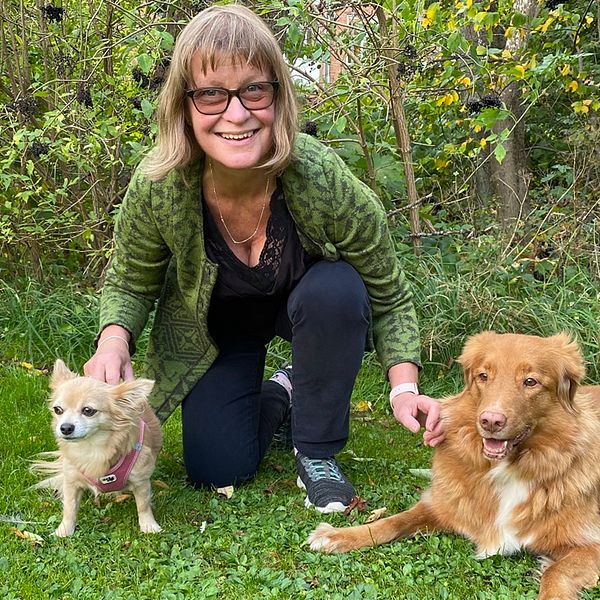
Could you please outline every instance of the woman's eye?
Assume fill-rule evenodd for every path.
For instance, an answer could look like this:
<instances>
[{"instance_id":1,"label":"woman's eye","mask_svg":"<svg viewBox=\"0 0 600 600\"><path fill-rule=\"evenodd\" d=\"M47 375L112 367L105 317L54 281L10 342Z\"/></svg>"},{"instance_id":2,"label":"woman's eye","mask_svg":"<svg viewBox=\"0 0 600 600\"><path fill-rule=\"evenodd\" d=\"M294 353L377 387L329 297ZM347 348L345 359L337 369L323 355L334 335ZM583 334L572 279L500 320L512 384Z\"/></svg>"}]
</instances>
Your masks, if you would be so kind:
<instances>
[{"instance_id":1,"label":"woman's eye","mask_svg":"<svg viewBox=\"0 0 600 600\"><path fill-rule=\"evenodd\" d=\"M92 408L88 406L87 406L82 409L82 414L87 417L90 417L97 413L97 410Z\"/></svg>"}]
</instances>

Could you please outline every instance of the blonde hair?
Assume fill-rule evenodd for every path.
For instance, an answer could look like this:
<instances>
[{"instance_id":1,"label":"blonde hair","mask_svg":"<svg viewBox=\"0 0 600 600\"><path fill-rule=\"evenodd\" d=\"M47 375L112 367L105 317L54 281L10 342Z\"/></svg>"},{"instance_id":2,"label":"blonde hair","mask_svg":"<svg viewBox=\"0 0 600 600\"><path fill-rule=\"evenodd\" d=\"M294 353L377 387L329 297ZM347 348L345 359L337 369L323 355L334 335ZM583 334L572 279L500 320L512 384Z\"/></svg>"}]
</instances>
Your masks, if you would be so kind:
<instances>
[{"instance_id":1,"label":"blonde hair","mask_svg":"<svg viewBox=\"0 0 600 600\"><path fill-rule=\"evenodd\" d=\"M187 106L185 92L192 87L194 79L191 67L192 58L197 55L203 70L214 69L225 59L231 59L237 64L250 66L266 72L279 83L278 90L275 100L275 114L273 126L273 148L265 163L258 166L272 172L280 172L290 161L297 125L298 111L295 92L291 76L275 37L263 20L246 7L235 4L210 7L197 14L181 32L177 38L167 79L160 94L157 110L158 135L156 147L144 161L143 172L149 178L154 181L164 178L172 169L181 168L204 154L196 141L193 131L186 118L186 110L196 110Z\"/></svg>"}]
</instances>

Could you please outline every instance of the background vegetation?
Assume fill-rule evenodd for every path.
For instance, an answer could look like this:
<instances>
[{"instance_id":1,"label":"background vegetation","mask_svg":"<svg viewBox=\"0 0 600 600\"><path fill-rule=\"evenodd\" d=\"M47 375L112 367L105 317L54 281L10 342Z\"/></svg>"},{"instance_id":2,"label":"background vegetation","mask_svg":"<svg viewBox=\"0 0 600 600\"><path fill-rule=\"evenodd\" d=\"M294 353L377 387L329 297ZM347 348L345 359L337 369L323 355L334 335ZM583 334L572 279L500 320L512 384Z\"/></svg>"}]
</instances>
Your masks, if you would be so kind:
<instances>
[{"instance_id":1,"label":"background vegetation","mask_svg":"<svg viewBox=\"0 0 600 600\"><path fill-rule=\"evenodd\" d=\"M0 5L0 421L6 425L0 431L0 591L7 598L205 598L535 598L534 561L526 555L474 561L469 543L447 536L421 538L344 557L325 557L311 553L301 544L318 519L303 507L290 456L271 453L255 483L236 491L230 501L185 486L177 416L169 421L157 474L156 513L166 532L150 539L138 535L131 501L84 505L79 533L68 542L49 538L59 515L59 504L25 488L33 482L26 463L36 452L53 447L45 405L47 370L58 355L78 369L90 354L96 326L97 295L111 251L112 222L133 169L154 138L153 112L177 33L187 20L210 2L172 2L4 0ZM455 392L462 378L454 362L467 336L486 328L546 335L565 329L580 341L588 364L588 380L600 382L598 202L600 198L599 6L591 0L534 2L530 0L337 2L297 0L248 3L266 18L279 38L297 82L304 129L334 147L360 177L379 193L387 208L398 251L413 287L422 330L423 360L422 387L435 397ZM386 404L386 386L374 357L368 356L354 392L351 443L340 459L370 508L402 509L414 502L424 481L408 469L427 467L429 454L418 438L393 425ZM287 356L287 346L274 343L268 356L271 369ZM135 369L141 371L144 343L142 339ZM21 537L23 530L37 534L41 540ZM600 590L584 596L600 599Z\"/></svg>"}]
</instances>

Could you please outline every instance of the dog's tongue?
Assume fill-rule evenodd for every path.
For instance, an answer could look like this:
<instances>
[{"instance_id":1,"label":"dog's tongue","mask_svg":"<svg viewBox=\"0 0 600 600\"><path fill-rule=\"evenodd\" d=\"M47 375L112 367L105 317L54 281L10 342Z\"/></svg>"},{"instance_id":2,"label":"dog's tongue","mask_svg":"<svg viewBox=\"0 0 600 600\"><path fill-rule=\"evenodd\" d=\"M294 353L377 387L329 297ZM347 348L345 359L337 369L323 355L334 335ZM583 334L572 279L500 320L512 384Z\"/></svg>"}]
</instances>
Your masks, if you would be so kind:
<instances>
[{"instance_id":1,"label":"dog's tongue","mask_svg":"<svg viewBox=\"0 0 600 600\"><path fill-rule=\"evenodd\" d=\"M507 445L507 440L501 440L488 438L484 438L484 446L486 450L492 453L498 453L503 452Z\"/></svg>"}]
</instances>

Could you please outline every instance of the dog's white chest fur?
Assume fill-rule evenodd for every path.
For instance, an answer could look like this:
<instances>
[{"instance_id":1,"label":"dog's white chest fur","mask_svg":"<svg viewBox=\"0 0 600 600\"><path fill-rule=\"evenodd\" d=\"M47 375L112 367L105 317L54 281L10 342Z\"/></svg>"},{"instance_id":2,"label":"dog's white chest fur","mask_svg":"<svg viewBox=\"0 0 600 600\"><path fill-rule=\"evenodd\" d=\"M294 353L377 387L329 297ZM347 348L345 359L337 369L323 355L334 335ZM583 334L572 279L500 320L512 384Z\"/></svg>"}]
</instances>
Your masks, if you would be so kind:
<instances>
[{"instance_id":1,"label":"dog's white chest fur","mask_svg":"<svg viewBox=\"0 0 600 600\"><path fill-rule=\"evenodd\" d=\"M531 540L527 538L519 537L513 525L513 512L515 507L527 500L531 490L529 482L518 479L506 463L502 462L492 468L489 473L491 483L495 488L499 501L495 524L498 531L498 542L488 547L479 547L478 556L482 558L496 554L508 555L516 552L529 544Z\"/></svg>"}]
</instances>

